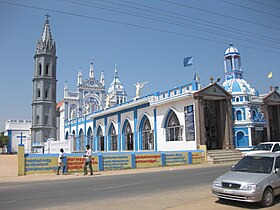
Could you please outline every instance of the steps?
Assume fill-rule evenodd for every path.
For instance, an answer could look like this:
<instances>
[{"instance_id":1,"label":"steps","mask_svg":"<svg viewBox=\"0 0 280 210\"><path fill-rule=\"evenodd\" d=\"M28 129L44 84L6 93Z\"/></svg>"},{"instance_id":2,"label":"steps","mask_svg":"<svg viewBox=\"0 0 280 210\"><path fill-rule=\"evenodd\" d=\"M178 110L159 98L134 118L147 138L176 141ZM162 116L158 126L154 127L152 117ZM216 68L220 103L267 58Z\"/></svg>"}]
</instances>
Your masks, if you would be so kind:
<instances>
[{"instance_id":1,"label":"steps","mask_svg":"<svg viewBox=\"0 0 280 210\"><path fill-rule=\"evenodd\" d=\"M238 150L231 149L225 150L227 149L223 149L219 150L208 150L207 153L207 162L215 164L223 163L234 162L238 162L243 156L243 154Z\"/></svg>"}]
</instances>

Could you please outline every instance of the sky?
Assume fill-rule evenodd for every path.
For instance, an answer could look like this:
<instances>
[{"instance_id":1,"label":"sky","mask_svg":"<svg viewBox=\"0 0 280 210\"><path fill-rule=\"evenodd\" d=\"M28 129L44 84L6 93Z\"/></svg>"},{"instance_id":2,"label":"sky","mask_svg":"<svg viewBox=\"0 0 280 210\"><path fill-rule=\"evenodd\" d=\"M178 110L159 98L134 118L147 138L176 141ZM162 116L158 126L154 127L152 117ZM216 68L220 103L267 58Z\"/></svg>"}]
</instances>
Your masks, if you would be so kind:
<instances>
[{"instance_id":1,"label":"sky","mask_svg":"<svg viewBox=\"0 0 280 210\"><path fill-rule=\"evenodd\" d=\"M268 93L270 86L280 86L280 0L239 0L233 1L225 0L59 0L0 0L0 88L1 92L0 105L0 131L4 131L6 121L11 119L26 120L31 120L32 86L32 81L34 73L34 57L37 41L41 36L48 12L52 36L56 42L57 58L57 103L63 99L63 90L66 80L70 91L76 91L77 75L80 68L84 79L88 78L91 59L94 63L95 78L99 79L101 71L104 70L106 91L113 80L115 63L117 64L119 78L126 90L129 100L135 96L135 88L134 83L148 81L141 91L142 96L155 92L159 92L190 83L195 72L200 75L201 81L204 85L209 85L209 77L221 78L220 85L224 82L224 69L223 64L224 52L231 41L239 51L242 63L243 77L248 83L262 94ZM189 67L183 67L183 58L193 56L194 65ZM273 71L273 78L268 79L267 75Z\"/></svg>"}]
</instances>

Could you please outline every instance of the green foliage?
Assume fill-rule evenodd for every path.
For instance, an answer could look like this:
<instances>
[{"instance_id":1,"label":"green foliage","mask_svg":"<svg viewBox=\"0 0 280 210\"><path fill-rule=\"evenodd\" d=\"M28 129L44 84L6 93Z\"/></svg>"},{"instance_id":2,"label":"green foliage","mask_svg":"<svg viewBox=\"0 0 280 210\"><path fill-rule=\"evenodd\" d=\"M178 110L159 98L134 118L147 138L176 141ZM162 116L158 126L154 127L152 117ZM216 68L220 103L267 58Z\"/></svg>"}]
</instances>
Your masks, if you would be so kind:
<instances>
[{"instance_id":1,"label":"green foliage","mask_svg":"<svg viewBox=\"0 0 280 210\"><path fill-rule=\"evenodd\" d=\"M0 135L0 147L4 147L3 146L8 144L8 137L6 136L4 136L4 132L1 132Z\"/></svg>"}]
</instances>

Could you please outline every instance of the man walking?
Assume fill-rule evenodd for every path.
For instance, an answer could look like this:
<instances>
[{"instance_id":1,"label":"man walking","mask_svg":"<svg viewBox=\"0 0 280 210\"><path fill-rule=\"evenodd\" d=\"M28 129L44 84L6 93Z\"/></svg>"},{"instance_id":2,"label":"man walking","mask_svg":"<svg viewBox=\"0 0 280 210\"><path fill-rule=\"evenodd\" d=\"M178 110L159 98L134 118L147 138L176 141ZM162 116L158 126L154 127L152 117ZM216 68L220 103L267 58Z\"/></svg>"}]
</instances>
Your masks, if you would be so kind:
<instances>
[{"instance_id":1,"label":"man walking","mask_svg":"<svg viewBox=\"0 0 280 210\"><path fill-rule=\"evenodd\" d=\"M86 145L86 154L84 155L85 159L84 166L84 174L82 175L87 175L87 165L89 165L90 173L90 175L93 175L92 162L92 150L91 150L89 145Z\"/></svg>"},{"instance_id":2,"label":"man walking","mask_svg":"<svg viewBox=\"0 0 280 210\"><path fill-rule=\"evenodd\" d=\"M66 166L65 162L66 158L66 155L62 147L60 150L60 152L58 158L58 164L57 175L59 175L59 172L62 166L62 174L65 174L66 170Z\"/></svg>"}]
</instances>

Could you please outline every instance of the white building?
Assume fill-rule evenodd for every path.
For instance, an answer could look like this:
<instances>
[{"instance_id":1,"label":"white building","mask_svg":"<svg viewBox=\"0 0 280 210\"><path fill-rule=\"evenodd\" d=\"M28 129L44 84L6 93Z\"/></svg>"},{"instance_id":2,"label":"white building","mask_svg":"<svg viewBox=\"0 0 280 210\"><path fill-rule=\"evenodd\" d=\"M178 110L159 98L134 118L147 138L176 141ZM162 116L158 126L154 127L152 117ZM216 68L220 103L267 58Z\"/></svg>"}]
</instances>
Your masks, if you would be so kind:
<instances>
[{"instance_id":1,"label":"white building","mask_svg":"<svg viewBox=\"0 0 280 210\"><path fill-rule=\"evenodd\" d=\"M9 141L8 142L7 149L7 153L17 153L19 144L24 144L25 149L25 153L29 153L31 150L31 129L30 131L31 125L31 121L27 120L7 120L5 126L5 131L4 135L7 136L8 136Z\"/></svg>"}]
</instances>

